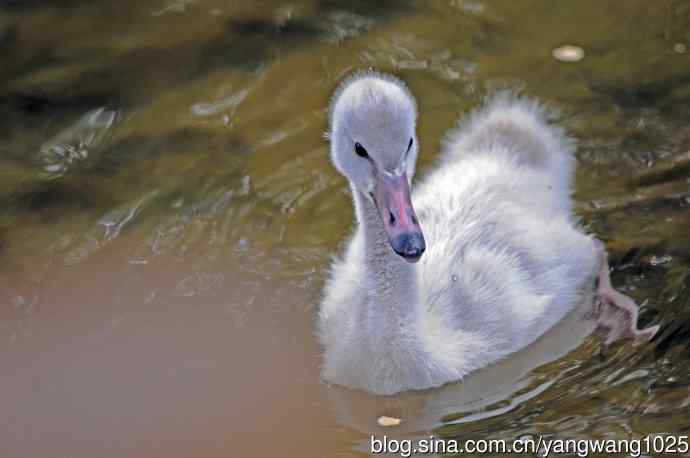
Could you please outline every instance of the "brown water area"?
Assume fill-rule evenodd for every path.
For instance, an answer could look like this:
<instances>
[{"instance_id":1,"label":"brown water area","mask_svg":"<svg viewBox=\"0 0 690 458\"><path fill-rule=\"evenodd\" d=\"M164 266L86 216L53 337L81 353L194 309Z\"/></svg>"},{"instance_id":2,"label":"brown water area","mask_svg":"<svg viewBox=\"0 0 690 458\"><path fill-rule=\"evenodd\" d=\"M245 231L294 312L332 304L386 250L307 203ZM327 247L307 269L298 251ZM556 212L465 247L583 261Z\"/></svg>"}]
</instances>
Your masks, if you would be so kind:
<instances>
[{"instance_id":1,"label":"brown water area","mask_svg":"<svg viewBox=\"0 0 690 458\"><path fill-rule=\"evenodd\" d=\"M370 434L402 438L511 439L540 435L566 439L642 438L653 433L690 434L690 8L688 1L398 1L320 0L235 2L208 0L85 1L0 1L0 452L0 458L86 457L367 457ZM320 353L313 324L329 262L352 231L353 214L346 184L329 163L325 133L329 98L339 81L353 70L369 67L394 73L406 81L419 102L420 176L434 166L443 134L490 92L506 87L541 99L560 112L559 121L579 140L576 200L584 224L606 242L612 257L614 285L642 303L640 325L661 324L660 333L646 346L616 345L603 357L588 325L570 317L529 348L458 383L435 390L383 398L324 384L319 378ZM401 425L385 429L376 424L382 414L402 419ZM564 62L556 48L574 46Z\"/></svg>"}]
</instances>

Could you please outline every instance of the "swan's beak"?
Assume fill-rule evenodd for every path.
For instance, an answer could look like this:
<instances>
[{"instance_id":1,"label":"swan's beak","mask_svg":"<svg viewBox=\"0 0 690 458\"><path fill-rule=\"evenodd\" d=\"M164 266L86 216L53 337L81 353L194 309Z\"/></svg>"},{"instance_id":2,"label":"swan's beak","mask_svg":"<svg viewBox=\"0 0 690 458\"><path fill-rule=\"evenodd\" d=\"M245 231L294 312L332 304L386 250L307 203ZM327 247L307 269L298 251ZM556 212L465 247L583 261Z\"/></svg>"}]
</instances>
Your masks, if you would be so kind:
<instances>
[{"instance_id":1,"label":"swan's beak","mask_svg":"<svg viewBox=\"0 0 690 458\"><path fill-rule=\"evenodd\" d=\"M398 175L381 172L377 174L375 197L377 207L390 243L395 252L409 262L417 262L425 251L426 247L424 237L411 202L409 183L406 174Z\"/></svg>"}]
</instances>

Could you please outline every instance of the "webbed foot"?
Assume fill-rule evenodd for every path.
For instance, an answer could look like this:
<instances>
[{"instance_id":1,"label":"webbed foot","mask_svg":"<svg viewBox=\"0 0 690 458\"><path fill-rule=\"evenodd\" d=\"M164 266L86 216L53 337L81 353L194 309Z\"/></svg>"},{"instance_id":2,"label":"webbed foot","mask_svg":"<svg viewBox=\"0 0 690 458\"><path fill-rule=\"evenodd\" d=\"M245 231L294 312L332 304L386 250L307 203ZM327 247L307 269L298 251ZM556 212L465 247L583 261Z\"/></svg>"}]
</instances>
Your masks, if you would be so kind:
<instances>
[{"instance_id":1,"label":"webbed foot","mask_svg":"<svg viewBox=\"0 0 690 458\"><path fill-rule=\"evenodd\" d=\"M659 326L657 325L642 329L637 329L637 323L639 312L639 307L632 298L614 289L611 283L609 271L608 257L603 243L596 240L602 262L601 269L598 275L594 303L594 310L597 317L597 327L603 330L605 335L603 343L604 351L614 342L621 339L633 339L635 346L648 341L658 332Z\"/></svg>"}]
</instances>

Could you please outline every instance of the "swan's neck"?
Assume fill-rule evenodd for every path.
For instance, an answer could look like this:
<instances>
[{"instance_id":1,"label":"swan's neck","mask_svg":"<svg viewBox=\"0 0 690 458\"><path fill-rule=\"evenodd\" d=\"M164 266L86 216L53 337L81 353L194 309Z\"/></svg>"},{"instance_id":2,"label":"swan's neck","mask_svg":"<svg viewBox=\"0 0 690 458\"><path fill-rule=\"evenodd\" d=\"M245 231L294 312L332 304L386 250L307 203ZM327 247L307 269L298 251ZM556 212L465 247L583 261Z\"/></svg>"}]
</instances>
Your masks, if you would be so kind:
<instances>
[{"instance_id":1,"label":"swan's neck","mask_svg":"<svg viewBox=\"0 0 690 458\"><path fill-rule=\"evenodd\" d=\"M358 191L354 190L357 217L363 237L365 256L364 282L369 288L369 299L360 312L360 325L368 330L366 335L386 346L416 334L413 327L417 325L419 302L419 293L415 265L405 261L392 250L378 212L373 202Z\"/></svg>"}]
</instances>

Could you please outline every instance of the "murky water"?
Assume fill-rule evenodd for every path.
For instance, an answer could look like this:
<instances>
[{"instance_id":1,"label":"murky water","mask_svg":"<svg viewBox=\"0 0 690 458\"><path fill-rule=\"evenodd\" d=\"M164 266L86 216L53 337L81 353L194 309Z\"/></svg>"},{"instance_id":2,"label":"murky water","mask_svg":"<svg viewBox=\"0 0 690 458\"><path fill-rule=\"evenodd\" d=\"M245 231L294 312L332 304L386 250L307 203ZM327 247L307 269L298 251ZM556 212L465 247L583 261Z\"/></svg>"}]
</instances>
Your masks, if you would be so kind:
<instances>
[{"instance_id":1,"label":"murky water","mask_svg":"<svg viewBox=\"0 0 690 458\"><path fill-rule=\"evenodd\" d=\"M473 0L367 2L331 0L232 2L211 0L85 1L11 1L0 2L0 360L0 447L3 457L269 457L344 457L367 455L369 434L422 437L510 439L539 434L563 438L639 438L651 433L690 434L690 123L690 3L683 1L484 2ZM339 79L352 70L371 66L400 75L419 99L422 174L433 165L443 133L490 90L511 86L559 107L563 123L580 141L576 198L585 222L607 243L617 268L613 282L643 304L642 323L661 323L660 336L644 347L617 346L602 359L595 339L576 321L568 321L515 357L441 390L377 399L319 382L319 350L311 331L327 264L351 229L352 212L345 181L329 165L324 133L328 100ZM578 62L558 62L551 52L564 44L583 48L585 56ZM401 426L383 431L375 422L381 414L403 418Z\"/></svg>"}]
</instances>

